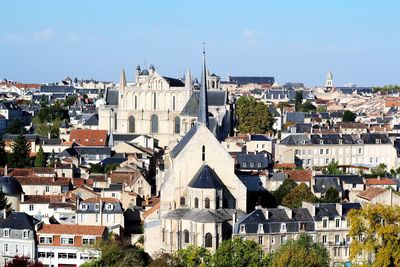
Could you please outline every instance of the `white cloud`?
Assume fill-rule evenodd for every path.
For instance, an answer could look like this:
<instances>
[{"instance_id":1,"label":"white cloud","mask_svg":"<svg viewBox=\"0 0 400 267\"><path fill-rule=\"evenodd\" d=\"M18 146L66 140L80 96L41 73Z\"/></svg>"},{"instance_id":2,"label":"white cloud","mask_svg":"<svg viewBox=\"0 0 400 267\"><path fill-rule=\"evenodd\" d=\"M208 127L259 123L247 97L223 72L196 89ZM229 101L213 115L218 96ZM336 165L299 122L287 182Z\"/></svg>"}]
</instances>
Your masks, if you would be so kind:
<instances>
[{"instance_id":1,"label":"white cloud","mask_svg":"<svg viewBox=\"0 0 400 267\"><path fill-rule=\"evenodd\" d=\"M46 28L34 34L33 38L35 39L33 40L43 41L47 41L51 39L55 36L56 33L54 29L50 28Z\"/></svg>"}]
</instances>

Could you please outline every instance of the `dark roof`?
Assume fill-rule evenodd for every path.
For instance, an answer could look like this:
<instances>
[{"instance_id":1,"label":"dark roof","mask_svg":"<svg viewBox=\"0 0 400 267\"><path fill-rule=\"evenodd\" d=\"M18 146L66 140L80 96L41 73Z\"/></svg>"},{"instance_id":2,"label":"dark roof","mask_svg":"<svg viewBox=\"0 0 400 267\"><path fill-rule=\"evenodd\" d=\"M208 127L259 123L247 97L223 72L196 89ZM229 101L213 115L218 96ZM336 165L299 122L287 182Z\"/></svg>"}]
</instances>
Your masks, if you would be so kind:
<instances>
[{"instance_id":1,"label":"dark roof","mask_svg":"<svg viewBox=\"0 0 400 267\"><path fill-rule=\"evenodd\" d=\"M167 80L167 81L171 87L184 87L185 85L181 80L173 78L163 76L163 78Z\"/></svg>"},{"instance_id":2,"label":"dark roof","mask_svg":"<svg viewBox=\"0 0 400 267\"><path fill-rule=\"evenodd\" d=\"M40 138L40 144L43 145L60 145L62 142L62 140L57 138Z\"/></svg>"},{"instance_id":3,"label":"dark roof","mask_svg":"<svg viewBox=\"0 0 400 267\"><path fill-rule=\"evenodd\" d=\"M227 92L223 90L208 90L207 93L208 106L224 106L226 105L228 101L227 96ZM181 113L182 117L183 116L197 117L198 113L199 101L199 91L195 91L188 100L185 105Z\"/></svg>"},{"instance_id":4,"label":"dark roof","mask_svg":"<svg viewBox=\"0 0 400 267\"><path fill-rule=\"evenodd\" d=\"M171 150L170 155L172 158L176 158L195 134L197 132L198 126L196 125L192 127L180 141L175 147Z\"/></svg>"},{"instance_id":5,"label":"dark roof","mask_svg":"<svg viewBox=\"0 0 400 267\"><path fill-rule=\"evenodd\" d=\"M240 167L238 168L243 169L249 169L253 170L255 169L259 169L259 170L268 168L269 164L272 159L272 155L266 153L264 154L237 154L236 160Z\"/></svg>"},{"instance_id":6,"label":"dark roof","mask_svg":"<svg viewBox=\"0 0 400 267\"><path fill-rule=\"evenodd\" d=\"M107 90L106 95L106 101L107 105L118 105L119 96L118 94L118 90Z\"/></svg>"},{"instance_id":7,"label":"dark roof","mask_svg":"<svg viewBox=\"0 0 400 267\"><path fill-rule=\"evenodd\" d=\"M364 133L366 134L361 134L361 138L364 144L377 144L377 140L381 140L378 142L381 144L390 144L391 142L388 136L389 135L384 134L374 133Z\"/></svg>"},{"instance_id":8,"label":"dark roof","mask_svg":"<svg viewBox=\"0 0 400 267\"><path fill-rule=\"evenodd\" d=\"M340 215L337 209L337 205L336 203L317 203L319 204L314 204L315 206L315 217L314 217L316 221L321 221L323 217L327 217L331 220L338 216L342 218L345 218L348 212L352 209L361 209L361 204L359 203L345 203L337 204L343 206L342 207L342 214Z\"/></svg>"},{"instance_id":9,"label":"dark roof","mask_svg":"<svg viewBox=\"0 0 400 267\"><path fill-rule=\"evenodd\" d=\"M265 135L257 134L253 134L250 136L250 140L253 141L271 141L271 139Z\"/></svg>"},{"instance_id":10,"label":"dark roof","mask_svg":"<svg viewBox=\"0 0 400 267\"><path fill-rule=\"evenodd\" d=\"M258 76L229 76L229 80L230 82L234 82L241 85L249 84L253 83L256 84L267 84L272 85L275 81L274 77Z\"/></svg>"},{"instance_id":11,"label":"dark roof","mask_svg":"<svg viewBox=\"0 0 400 267\"><path fill-rule=\"evenodd\" d=\"M8 228L18 230L35 230L35 226L39 221L35 219L31 216L23 212L11 212L7 217L7 218L0 223L0 228Z\"/></svg>"},{"instance_id":12,"label":"dark roof","mask_svg":"<svg viewBox=\"0 0 400 267\"><path fill-rule=\"evenodd\" d=\"M81 155L83 154L100 155L111 155L111 148L109 147L82 147L84 146L80 147L78 146L73 148Z\"/></svg>"},{"instance_id":13,"label":"dark roof","mask_svg":"<svg viewBox=\"0 0 400 267\"><path fill-rule=\"evenodd\" d=\"M339 192L339 194L342 190L338 182L338 178L337 177L329 176L316 176L315 179L315 183L313 187L315 193L324 193L329 189L332 187L338 190Z\"/></svg>"},{"instance_id":14,"label":"dark roof","mask_svg":"<svg viewBox=\"0 0 400 267\"><path fill-rule=\"evenodd\" d=\"M141 135L135 134L114 134L113 132L113 141L116 142L128 142L133 140L140 136Z\"/></svg>"},{"instance_id":15,"label":"dark roof","mask_svg":"<svg viewBox=\"0 0 400 267\"><path fill-rule=\"evenodd\" d=\"M39 136L35 134L24 134L24 138L25 137L27 141L34 142L38 141L39 140ZM20 135L16 134L4 134L2 138L5 141L13 141Z\"/></svg>"},{"instance_id":16,"label":"dark roof","mask_svg":"<svg viewBox=\"0 0 400 267\"><path fill-rule=\"evenodd\" d=\"M99 124L99 121L98 114L93 114L90 118L86 120L86 122L82 125L89 126L95 126Z\"/></svg>"},{"instance_id":17,"label":"dark roof","mask_svg":"<svg viewBox=\"0 0 400 267\"><path fill-rule=\"evenodd\" d=\"M305 115L305 113L301 112L288 112L286 117L286 121L289 122L304 123Z\"/></svg>"},{"instance_id":18,"label":"dark roof","mask_svg":"<svg viewBox=\"0 0 400 267\"><path fill-rule=\"evenodd\" d=\"M223 183L213 169L211 168L207 165L203 165L198 171L192 179L188 185L189 187L194 188L200 188L205 189L203 188L214 189L222 189L223 185Z\"/></svg>"},{"instance_id":19,"label":"dark roof","mask_svg":"<svg viewBox=\"0 0 400 267\"><path fill-rule=\"evenodd\" d=\"M13 196L15 195L19 195L24 192L23 191L23 190L20 183L13 177L7 176L0 176L0 186L3 192L7 195Z\"/></svg>"},{"instance_id":20,"label":"dark roof","mask_svg":"<svg viewBox=\"0 0 400 267\"><path fill-rule=\"evenodd\" d=\"M234 212L237 212L239 218L245 214L242 211L233 209L219 209L215 210L209 209L204 210L194 209L188 209L176 209L169 212L162 219L179 220L188 220L200 223L219 223L232 220Z\"/></svg>"},{"instance_id":21,"label":"dark roof","mask_svg":"<svg viewBox=\"0 0 400 267\"><path fill-rule=\"evenodd\" d=\"M72 94L75 92L76 88L71 86L67 86L49 85L41 85L40 92L49 93L67 94L66 93Z\"/></svg>"}]
</instances>

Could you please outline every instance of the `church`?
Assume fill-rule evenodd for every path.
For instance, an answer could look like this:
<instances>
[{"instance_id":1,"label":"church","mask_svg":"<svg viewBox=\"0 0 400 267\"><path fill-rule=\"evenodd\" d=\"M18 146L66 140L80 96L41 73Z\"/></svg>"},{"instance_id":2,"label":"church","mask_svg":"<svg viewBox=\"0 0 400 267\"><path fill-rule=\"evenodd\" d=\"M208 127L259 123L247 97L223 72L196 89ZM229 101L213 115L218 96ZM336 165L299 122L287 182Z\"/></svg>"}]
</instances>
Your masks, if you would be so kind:
<instances>
[{"instance_id":1,"label":"church","mask_svg":"<svg viewBox=\"0 0 400 267\"><path fill-rule=\"evenodd\" d=\"M151 254L160 250L169 251L175 251L185 248L190 245L201 246L214 251L220 245L222 241L230 238L232 233L232 226L236 218L243 216L246 210L247 189L234 172L234 160L220 143L214 134L209 128L214 117L212 113L208 111L207 73L205 61L205 52L203 52L203 63L201 85L198 95L198 105L197 120L181 140L165 157L168 168L161 182L160 197L160 203L151 210L145 214L144 232L145 236L145 251Z\"/></svg>"},{"instance_id":2,"label":"church","mask_svg":"<svg viewBox=\"0 0 400 267\"><path fill-rule=\"evenodd\" d=\"M133 134L146 134L158 139L161 146L173 147L191 128L197 120L197 113L199 101L199 90L196 81L188 70L184 78L180 79L172 78L160 75L152 64L147 70L137 66L133 83L127 83L124 69L121 74L119 85L116 89L109 89L105 92L103 104L99 106L99 129L106 130L110 133ZM219 77L214 74L209 75L207 70L206 78L210 88L208 92L210 100L211 129L216 137L221 139L229 135L232 131L232 105L228 98L228 92L219 88Z\"/></svg>"}]
</instances>

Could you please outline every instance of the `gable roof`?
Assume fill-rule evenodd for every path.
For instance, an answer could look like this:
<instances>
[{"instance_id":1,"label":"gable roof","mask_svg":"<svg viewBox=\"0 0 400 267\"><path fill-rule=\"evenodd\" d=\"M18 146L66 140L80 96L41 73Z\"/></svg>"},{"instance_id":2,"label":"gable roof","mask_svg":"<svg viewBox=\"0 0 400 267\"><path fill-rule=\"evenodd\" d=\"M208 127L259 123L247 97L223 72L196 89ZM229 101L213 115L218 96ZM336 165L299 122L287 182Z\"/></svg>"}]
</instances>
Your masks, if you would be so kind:
<instances>
[{"instance_id":1,"label":"gable roof","mask_svg":"<svg viewBox=\"0 0 400 267\"><path fill-rule=\"evenodd\" d=\"M83 225L74 225L54 224L44 224L42 229L38 230L38 234L59 234L80 235L84 235L101 236L105 233L106 229L106 227L105 226Z\"/></svg>"},{"instance_id":2,"label":"gable roof","mask_svg":"<svg viewBox=\"0 0 400 267\"><path fill-rule=\"evenodd\" d=\"M365 199L369 201L373 200L374 198L388 191L387 189L379 187L368 187L367 189L357 194L357 198L358 197Z\"/></svg>"},{"instance_id":3,"label":"gable roof","mask_svg":"<svg viewBox=\"0 0 400 267\"><path fill-rule=\"evenodd\" d=\"M0 228L7 228L19 230L34 230L36 225L39 221L35 219L31 216L23 212L16 212L12 211L7 217L7 218L0 222Z\"/></svg>"},{"instance_id":4,"label":"gable roof","mask_svg":"<svg viewBox=\"0 0 400 267\"><path fill-rule=\"evenodd\" d=\"M170 155L172 158L176 158L179 154L184 148L191 139L194 136L198 129L198 126L196 125L194 126L193 126L179 142L175 147L171 150Z\"/></svg>"},{"instance_id":5,"label":"gable roof","mask_svg":"<svg viewBox=\"0 0 400 267\"><path fill-rule=\"evenodd\" d=\"M72 129L71 132L70 137L70 141L73 141L78 143L84 146L106 146L107 142L107 130L100 130L78 129Z\"/></svg>"}]
</instances>

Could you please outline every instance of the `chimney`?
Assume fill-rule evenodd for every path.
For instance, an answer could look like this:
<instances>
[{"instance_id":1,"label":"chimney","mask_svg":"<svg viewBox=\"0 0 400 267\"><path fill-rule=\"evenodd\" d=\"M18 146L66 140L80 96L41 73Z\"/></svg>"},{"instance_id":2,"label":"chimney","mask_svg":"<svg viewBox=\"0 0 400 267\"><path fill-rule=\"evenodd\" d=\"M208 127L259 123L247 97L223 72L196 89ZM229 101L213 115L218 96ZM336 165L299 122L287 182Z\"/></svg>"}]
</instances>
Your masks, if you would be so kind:
<instances>
[{"instance_id":1,"label":"chimney","mask_svg":"<svg viewBox=\"0 0 400 267\"><path fill-rule=\"evenodd\" d=\"M22 191L21 196L21 202L22 204L25 200L24 199L24 193Z\"/></svg>"},{"instance_id":2,"label":"chimney","mask_svg":"<svg viewBox=\"0 0 400 267\"><path fill-rule=\"evenodd\" d=\"M233 217L232 220L233 218L233 223L236 223L237 219L237 213L235 210L233 213Z\"/></svg>"},{"instance_id":3,"label":"chimney","mask_svg":"<svg viewBox=\"0 0 400 267\"><path fill-rule=\"evenodd\" d=\"M263 212L266 219L267 221L269 218L269 214L268 209L263 209Z\"/></svg>"},{"instance_id":4,"label":"chimney","mask_svg":"<svg viewBox=\"0 0 400 267\"><path fill-rule=\"evenodd\" d=\"M341 216L343 215L342 207L341 203L336 203L336 209L340 217Z\"/></svg>"},{"instance_id":5,"label":"chimney","mask_svg":"<svg viewBox=\"0 0 400 267\"><path fill-rule=\"evenodd\" d=\"M8 165L6 164L4 168L4 176L8 176Z\"/></svg>"}]
</instances>

